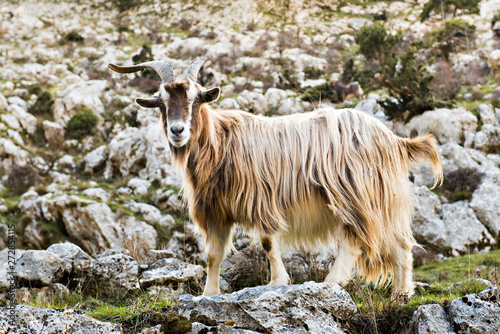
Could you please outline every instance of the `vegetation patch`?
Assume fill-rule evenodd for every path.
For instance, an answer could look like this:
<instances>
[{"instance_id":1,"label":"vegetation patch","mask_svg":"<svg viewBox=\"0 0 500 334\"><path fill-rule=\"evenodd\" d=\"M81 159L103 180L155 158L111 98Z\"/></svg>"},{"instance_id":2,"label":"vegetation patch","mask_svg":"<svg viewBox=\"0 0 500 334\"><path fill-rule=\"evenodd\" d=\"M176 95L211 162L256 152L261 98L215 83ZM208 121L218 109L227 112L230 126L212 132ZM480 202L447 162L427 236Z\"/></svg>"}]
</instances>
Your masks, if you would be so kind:
<instances>
[{"instance_id":1,"label":"vegetation patch","mask_svg":"<svg viewBox=\"0 0 500 334\"><path fill-rule=\"evenodd\" d=\"M50 109L54 101L52 94L48 90L44 90L46 91L41 92L36 101L29 109L29 112L36 115L41 115L50 114Z\"/></svg>"},{"instance_id":2,"label":"vegetation patch","mask_svg":"<svg viewBox=\"0 0 500 334\"><path fill-rule=\"evenodd\" d=\"M59 43L60 45L64 45L68 43L66 42L83 42L84 39L77 31L73 30L71 31L60 39Z\"/></svg>"},{"instance_id":3,"label":"vegetation patch","mask_svg":"<svg viewBox=\"0 0 500 334\"><path fill-rule=\"evenodd\" d=\"M451 201L454 202L462 200L470 200L474 191L478 188L485 174L479 172L473 168L460 168L455 171L449 172L445 174L442 186L436 190L437 194L444 196Z\"/></svg>"},{"instance_id":4,"label":"vegetation patch","mask_svg":"<svg viewBox=\"0 0 500 334\"><path fill-rule=\"evenodd\" d=\"M315 102L319 102L323 100L338 101L337 95L331 85L327 81L327 83L322 84L312 87L307 87L301 97L303 101Z\"/></svg>"},{"instance_id":5,"label":"vegetation patch","mask_svg":"<svg viewBox=\"0 0 500 334\"><path fill-rule=\"evenodd\" d=\"M89 109L85 108L73 116L68 122L66 130L71 138L76 139L80 139L87 135L95 134L95 131L98 120L97 116Z\"/></svg>"}]
</instances>

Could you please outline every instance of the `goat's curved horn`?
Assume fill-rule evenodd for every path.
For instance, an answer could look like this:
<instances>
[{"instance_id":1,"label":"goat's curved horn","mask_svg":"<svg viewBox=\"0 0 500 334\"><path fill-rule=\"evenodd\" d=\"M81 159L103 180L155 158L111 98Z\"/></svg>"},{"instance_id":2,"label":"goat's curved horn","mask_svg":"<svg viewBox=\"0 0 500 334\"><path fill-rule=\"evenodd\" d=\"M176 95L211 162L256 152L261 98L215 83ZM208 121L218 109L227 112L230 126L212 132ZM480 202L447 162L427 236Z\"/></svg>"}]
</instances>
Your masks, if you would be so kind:
<instances>
[{"instance_id":1,"label":"goat's curved horn","mask_svg":"<svg viewBox=\"0 0 500 334\"><path fill-rule=\"evenodd\" d=\"M174 76L173 69L171 65L165 62L161 61L153 61L147 62L131 66L120 66L112 64L108 64L108 67L112 70L119 73L131 73L139 71L148 68L152 69L159 75L161 79L163 84L174 81Z\"/></svg>"},{"instance_id":2,"label":"goat's curved horn","mask_svg":"<svg viewBox=\"0 0 500 334\"><path fill-rule=\"evenodd\" d=\"M197 80L198 73L204 62L203 60L200 60L196 61L190 66L186 72L185 77L189 79L194 82L198 81Z\"/></svg>"}]
</instances>

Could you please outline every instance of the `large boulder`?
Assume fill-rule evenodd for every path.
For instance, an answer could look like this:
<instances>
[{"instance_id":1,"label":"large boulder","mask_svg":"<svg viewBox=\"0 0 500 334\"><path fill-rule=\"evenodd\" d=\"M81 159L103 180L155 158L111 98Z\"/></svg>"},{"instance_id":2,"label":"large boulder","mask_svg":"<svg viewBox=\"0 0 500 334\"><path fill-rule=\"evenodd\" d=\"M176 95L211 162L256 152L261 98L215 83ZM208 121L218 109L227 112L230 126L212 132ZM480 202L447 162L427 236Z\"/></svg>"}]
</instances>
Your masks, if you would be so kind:
<instances>
[{"instance_id":1,"label":"large boulder","mask_svg":"<svg viewBox=\"0 0 500 334\"><path fill-rule=\"evenodd\" d=\"M61 125L66 126L71 117L83 108L88 108L95 114L99 116L104 112L104 106L100 98L108 85L108 81L104 80L91 80L74 83L68 86L65 90L58 92L58 97L54 102L52 109L55 121Z\"/></svg>"},{"instance_id":2,"label":"large boulder","mask_svg":"<svg viewBox=\"0 0 500 334\"><path fill-rule=\"evenodd\" d=\"M480 221L485 224L494 235L494 237L498 237L500 233L500 174L498 176L484 180L477 190L473 194L472 200L469 207L473 208Z\"/></svg>"},{"instance_id":3,"label":"large boulder","mask_svg":"<svg viewBox=\"0 0 500 334\"><path fill-rule=\"evenodd\" d=\"M66 333L79 334L118 334L122 333L120 325L107 322L102 322L87 316L78 310L67 309L69 310L53 309L37 308L25 305L16 305L13 310L7 307L0 308L0 330L4 329L5 333L14 334L36 333L41 334ZM12 313L16 316L11 317Z\"/></svg>"},{"instance_id":4,"label":"large boulder","mask_svg":"<svg viewBox=\"0 0 500 334\"><path fill-rule=\"evenodd\" d=\"M109 145L109 156L107 162L106 169L104 174L105 178L111 178L117 170L124 177L130 174L136 174L145 166L145 155L147 148L143 133L137 128L133 127L129 127L117 134L112 140Z\"/></svg>"},{"instance_id":5,"label":"large boulder","mask_svg":"<svg viewBox=\"0 0 500 334\"><path fill-rule=\"evenodd\" d=\"M95 170L104 165L105 162L108 156L109 152L107 145L102 145L90 152L84 157L83 161L85 166L84 173L89 174L93 174Z\"/></svg>"},{"instance_id":6,"label":"large boulder","mask_svg":"<svg viewBox=\"0 0 500 334\"><path fill-rule=\"evenodd\" d=\"M57 255L49 251L43 250L28 250L18 260L15 267L15 276L17 280L23 284L30 286L40 286L49 285L53 283L58 283L59 281L64 275L66 271L66 262Z\"/></svg>"},{"instance_id":7,"label":"large boulder","mask_svg":"<svg viewBox=\"0 0 500 334\"><path fill-rule=\"evenodd\" d=\"M243 109L251 112L255 114L265 114L267 111L267 103L266 99L263 94L246 90L243 90L237 98L237 102L241 107Z\"/></svg>"},{"instance_id":8,"label":"large boulder","mask_svg":"<svg viewBox=\"0 0 500 334\"><path fill-rule=\"evenodd\" d=\"M308 282L301 285L279 286L262 286L251 288L247 288L231 294L222 294L209 297L195 297L191 295L185 295L180 297L178 305L178 313L188 318L205 317L219 323L232 323L236 328L269 333L344 333L338 321L348 321L357 311L356 305L348 293L337 284L331 284Z\"/></svg>"},{"instance_id":9,"label":"large boulder","mask_svg":"<svg viewBox=\"0 0 500 334\"><path fill-rule=\"evenodd\" d=\"M54 244L47 248L47 251L51 252L57 255L66 262L66 268L70 276L78 277L84 275L88 270L91 266L93 259L78 246L72 243L68 242L58 243Z\"/></svg>"},{"instance_id":10,"label":"large boulder","mask_svg":"<svg viewBox=\"0 0 500 334\"><path fill-rule=\"evenodd\" d=\"M145 288L153 286L165 286L171 289L171 293L178 295L188 292L187 288L194 288L199 287L199 282L204 274L203 267L186 263L176 258L164 258L155 262L144 272L142 274L139 280L141 287Z\"/></svg>"},{"instance_id":11,"label":"large boulder","mask_svg":"<svg viewBox=\"0 0 500 334\"><path fill-rule=\"evenodd\" d=\"M459 107L454 109L437 109L430 111L428 111L421 115L412 118L406 127L406 131L405 136L420 135L424 135L428 133L434 134L440 144L453 143L463 144L469 134L475 133L477 126L477 117L463 108ZM446 123L446 127L442 125Z\"/></svg>"},{"instance_id":12,"label":"large boulder","mask_svg":"<svg viewBox=\"0 0 500 334\"><path fill-rule=\"evenodd\" d=\"M474 247L477 249L481 249L495 244L495 239L493 238L485 227L476 217L473 210L469 206L468 201L461 201L449 204L443 204L442 209L443 221L445 225L447 237L451 247L455 254L462 253L466 253L470 247Z\"/></svg>"},{"instance_id":13,"label":"large boulder","mask_svg":"<svg viewBox=\"0 0 500 334\"><path fill-rule=\"evenodd\" d=\"M114 255L104 256L100 257L92 263L90 281L86 288L90 292L104 297L115 298L120 298L131 292L137 291L140 288L138 280L139 272L139 266L136 260L129 255L121 254L116 254Z\"/></svg>"},{"instance_id":14,"label":"large boulder","mask_svg":"<svg viewBox=\"0 0 500 334\"><path fill-rule=\"evenodd\" d=\"M481 129L481 131L477 132L474 137L474 142L473 146L474 148L487 153L500 153L500 127L489 124L485 124Z\"/></svg>"},{"instance_id":15,"label":"large boulder","mask_svg":"<svg viewBox=\"0 0 500 334\"><path fill-rule=\"evenodd\" d=\"M411 333L426 334L450 334L454 333L448 320L444 309L441 305L437 304L421 305L414 313L411 322Z\"/></svg>"},{"instance_id":16,"label":"large boulder","mask_svg":"<svg viewBox=\"0 0 500 334\"><path fill-rule=\"evenodd\" d=\"M60 124L46 120L43 123L44 134L47 141L53 149L57 150L62 148L64 143L65 130Z\"/></svg>"}]
</instances>

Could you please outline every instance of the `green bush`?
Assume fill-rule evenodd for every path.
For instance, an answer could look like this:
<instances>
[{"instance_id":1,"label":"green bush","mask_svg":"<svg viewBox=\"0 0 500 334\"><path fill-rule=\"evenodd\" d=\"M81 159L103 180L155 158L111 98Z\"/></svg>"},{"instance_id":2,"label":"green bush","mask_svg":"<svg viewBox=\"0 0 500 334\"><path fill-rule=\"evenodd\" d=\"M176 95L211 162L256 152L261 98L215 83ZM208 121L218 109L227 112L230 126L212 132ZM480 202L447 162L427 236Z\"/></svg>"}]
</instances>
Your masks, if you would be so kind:
<instances>
[{"instance_id":1,"label":"green bush","mask_svg":"<svg viewBox=\"0 0 500 334\"><path fill-rule=\"evenodd\" d=\"M336 94L329 83L325 83L323 84L306 88L304 92L300 98L304 101L315 102L319 102L326 99L332 101L338 101Z\"/></svg>"},{"instance_id":2,"label":"green bush","mask_svg":"<svg viewBox=\"0 0 500 334\"><path fill-rule=\"evenodd\" d=\"M114 4L118 9L121 12L131 9L136 6L139 5L140 1L138 0L117 0L113 2Z\"/></svg>"},{"instance_id":3,"label":"green bush","mask_svg":"<svg viewBox=\"0 0 500 334\"><path fill-rule=\"evenodd\" d=\"M402 37L402 33L399 32L393 35L388 33L385 27L382 23L377 22L369 26L365 26L359 30L355 37L355 41L360 47L359 52L364 55L367 60L374 60L378 62L378 73L375 73L374 78L379 84L384 86L389 90L390 98L381 102L389 118L408 118L422 113L427 110L433 109L437 104L429 84L433 77L427 70L425 64L417 61L416 55L417 51L417 47L411 46L404 52L397 53L401 47Z\"/></svg>"},{"instance_id":4,"label":"green bush","mask_svg":"<svg viewBox=\"0 0 500 334\"><path fill-rule=\"evenodd\" d=\"M67 125L66 129L70 137L76 139L80 139L87 135L94 134L96 126L98 122L97 116L89 109L83 109L73 116L69 121Z\"/></svg>"},{"instance_id":5,"label":"green bush","mask_svg":"<svg viewBox=\"0 0 500 334\"><path fill-rule=\"evenodd\" d=\"M437 41L445 59L449 61L449 53L460 49L469 48L471 43L475 40L475 31L476 27L462 19L454 19L445 21L444 27L435 30L431 33L431 37Z\"/></svg>"},{"instance_id":6,"label":"green bush","mask_svg":"<svg viewBox=\"0 0 500 334\"><path fill-rule=\"evenodd\" d=\"M74 42L82 42L84 39L79 33L74 30L73 30L68 33L68 34L61 38L61 39L59 42L60 45L64 45L65 44L69 41Z\"/></svg>"},{"instance_id":7,"label":"green bush","mask_svg":"<svg viewBox=\"0 0 500 334\"><path fill-rule=\"evenodd\" d=\"M45 90L39 95L35 103L29 108L29 112L33 114L38 115L46 114L50 113L50 109L54 101L53 97L50 91Z\"/></svg>"},{"instance_id":8,"label":"green bush","mask_svg":"<svg viewBox=\"0 0 500 334\"><path fill-rule=\"evenodd\" d=\"M459 9L465 14L474 14L479 13L479 4L481 0L429 0L424 6L422 12L420 16L422 22L430 17L431 13L438 14L444 14L444 19L448 17L455 17Z\"/></svg>"}]
</instances>

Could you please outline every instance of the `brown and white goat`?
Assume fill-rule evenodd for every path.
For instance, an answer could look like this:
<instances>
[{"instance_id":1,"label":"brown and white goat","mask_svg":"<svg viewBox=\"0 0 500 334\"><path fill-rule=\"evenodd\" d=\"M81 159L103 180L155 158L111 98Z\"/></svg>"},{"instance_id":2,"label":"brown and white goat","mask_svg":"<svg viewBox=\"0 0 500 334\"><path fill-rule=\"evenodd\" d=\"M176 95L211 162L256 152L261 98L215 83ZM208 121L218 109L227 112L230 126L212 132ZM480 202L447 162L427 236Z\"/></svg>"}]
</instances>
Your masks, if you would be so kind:
<instances>
[{"instance_id":1,"label":"brown and white goat","mask_svg":"<svg viewBox=\"0 0 500 334\"><path fill-rule=\"evenodd\" d=\"M284 285L290 282L281 258L280 247L285 246L312 248L321 245L334 248L338 256L325 282L347 283L356 264L359 271L368 279L386 278L389 270L393 273L395 290L411 294L413 290L412 273L412 248L415 244L410 225L412 210L412 195L409 187L408 172L412 162L426 162L432 165L437 184L443 177L434 138L429 135L412 139L399 138L378 120L353 109L336 110L326 107L307 113L271 118L257 116L238 110L214 110L207 104L218 99L221 88L205 89L196 83L197 74L203 62L198 60L188 70L185 76L175 79L171 66L163 62L151 62L129 67L109 65L112 70L122 73L131 73L148 67L154 69L162 79L159 92L149 99L136 99L139 105L149 108L160 107L162 125L169 142L174 162L184 173L184 192L191 218L204 234L208 259L208 276L204 295L219 294L219 269L224 256L231 248L231 235L235 225L257 232L271 264L271 285Z\"/></svg>"}]
</instances>

